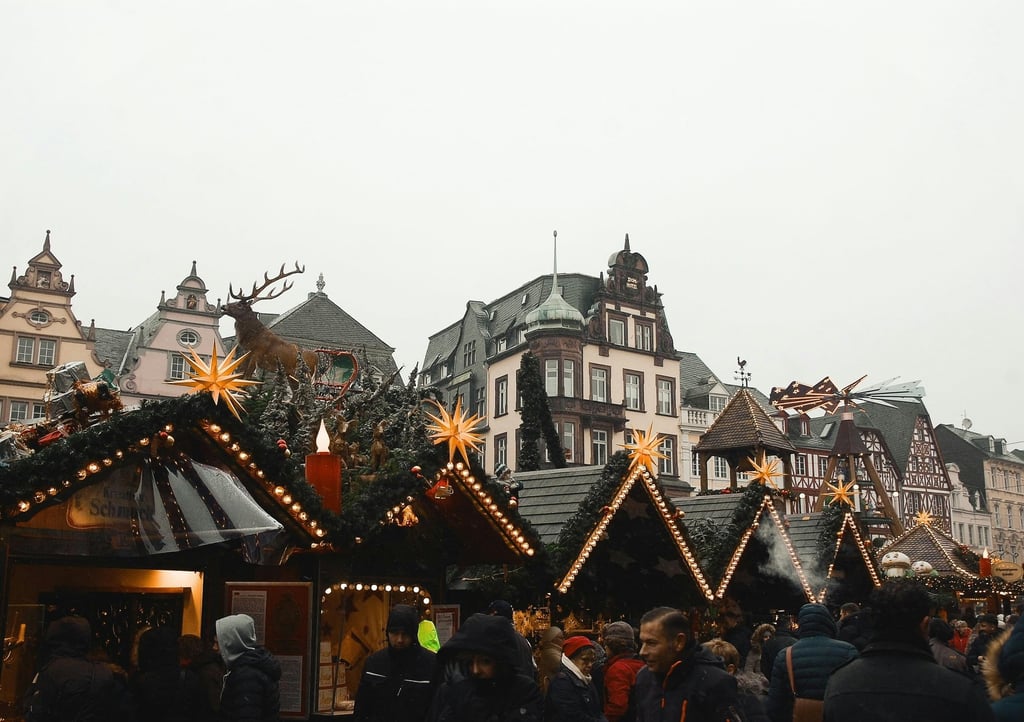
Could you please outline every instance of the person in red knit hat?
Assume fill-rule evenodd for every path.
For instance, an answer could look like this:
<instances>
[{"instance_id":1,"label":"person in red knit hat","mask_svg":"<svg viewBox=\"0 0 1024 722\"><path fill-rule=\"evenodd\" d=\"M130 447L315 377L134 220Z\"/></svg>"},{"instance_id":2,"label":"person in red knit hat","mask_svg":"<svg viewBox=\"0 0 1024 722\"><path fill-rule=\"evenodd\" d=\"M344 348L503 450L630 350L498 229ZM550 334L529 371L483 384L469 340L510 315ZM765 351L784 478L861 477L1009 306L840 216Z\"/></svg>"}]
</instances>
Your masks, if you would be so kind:
<instances>
[{"instance_id":1,"label":"person in red knit hat","mask_svg":"<svg viewBox=\"0 0 1024 722\"><path fill-rule=\"evenodd\" d=\"M597 656L593 643L588 637L576 635L566 639L562 648L562 666L549 685L545 705L545 719L549 722L576 720L583 722L607 722L602 710L600 697L591 677L591 672Z\"/></svg>"}]
</instances>

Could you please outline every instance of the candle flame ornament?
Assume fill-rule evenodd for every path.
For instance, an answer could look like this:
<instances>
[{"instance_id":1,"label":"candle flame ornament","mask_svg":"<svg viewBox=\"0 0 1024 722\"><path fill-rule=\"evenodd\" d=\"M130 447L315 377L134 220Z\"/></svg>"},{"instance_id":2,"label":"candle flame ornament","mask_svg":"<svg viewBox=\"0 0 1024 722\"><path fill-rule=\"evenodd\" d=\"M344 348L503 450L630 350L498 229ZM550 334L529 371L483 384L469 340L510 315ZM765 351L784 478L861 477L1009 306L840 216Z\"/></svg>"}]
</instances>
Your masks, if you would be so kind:
<instances>
[{"instance_id":1,"label":"candle flame ornament","mask_svg":"<svg viewBox=\"0 0 1024 722\"><path fill-rule=\"evenodd\" d=\"M190 347L191 356L181 353L193 371L188 379L172 381L173 384L191 386L194 393L205 391L212 395L214 403L218 404L223 393L225 404L236 419L240 420L240 411L244 410L240 398L244 393L244 387L260 383L259 381L244 379L243 374L236 371L248 353L234 359L234 348L226 355L221 363L218 362L217 351L214 347L209 365Z\"/></svg>"},{"instance_id":2,"label":"candle flame ornament","mask_svg":"<svg viewBox=\"0 0 1024 722\"><path fill-rule=\"evenodd\" d=\"M324 507L336 513L340 513L341 507L341 458L329 452L330 438L322 418L316 439L317 452L306 456L306 465L305 470L306 480L315 488L322 498Z\"/></svg>"}]
</instances>

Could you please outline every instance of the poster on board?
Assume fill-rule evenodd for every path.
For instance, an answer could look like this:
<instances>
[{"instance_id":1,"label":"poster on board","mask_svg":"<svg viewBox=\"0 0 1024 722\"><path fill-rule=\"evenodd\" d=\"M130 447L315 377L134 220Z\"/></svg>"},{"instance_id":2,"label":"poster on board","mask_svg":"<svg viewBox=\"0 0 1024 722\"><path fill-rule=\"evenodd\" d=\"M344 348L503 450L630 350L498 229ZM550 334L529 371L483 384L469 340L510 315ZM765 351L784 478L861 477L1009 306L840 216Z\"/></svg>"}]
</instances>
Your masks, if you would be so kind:
<instances>
[{"instance_id":1,"label":"poster on board","mask_svg":"<svg viewBox=\"0 0 1024 722\"><path fill-rule=\"evenodd\" d=\"M460 605L449 605L435 604L432 608L433 621L436 628L439 640L442 645L449 640L454 633L457 632L460 624Z\"/></svg>"},{"instance_id":2,"label":"poster on board","mask_svg":"<svg viewBox=\"0 0 1024 722\"><path fill-rule=\"evenodd\" d=\"M285 718L305 718L309 715L308 698L311 685L310 641L312 632L312 584L308 582L227 582L225 586L226 608L230 614L247 614L255 620L257 643L267 648L281 664L282 672L280 683L280 717Z\"/></svg>"}]
</instances>

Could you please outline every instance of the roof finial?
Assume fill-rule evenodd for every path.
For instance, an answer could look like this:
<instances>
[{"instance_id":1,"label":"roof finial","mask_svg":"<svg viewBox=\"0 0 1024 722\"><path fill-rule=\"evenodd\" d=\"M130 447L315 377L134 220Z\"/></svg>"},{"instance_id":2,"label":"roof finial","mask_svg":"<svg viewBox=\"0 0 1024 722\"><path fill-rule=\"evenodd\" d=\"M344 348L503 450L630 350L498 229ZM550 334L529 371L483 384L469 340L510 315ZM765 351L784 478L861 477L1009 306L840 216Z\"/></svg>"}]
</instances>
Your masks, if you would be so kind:
<instances>
[{"instance_id":1,"label":"roof finial","mask_svg":"<svg viewBox=\"0 0 1024 722\"><path fill-rule=\"evenodd\" d=\"M734 375L734 378L740 382L742 388L749 388L749 380L752 374L746 370L747 360L742 360L740 356L737 356L738 369Z\"/></svg>"},{"instance_id":2,"label":"roof finial","mask_svg":"<svg viewBox=\"0 0 1024 722\"><path fill-rule=\"evenodd\" d=\"M624 250L628 252L630 249L629 236L627 232L625 235L625 246Z\"/></svg>"},{"instance_id":3,"label":"roof finial","mask_svg":"<svg viewBox=\"0 0 1024 722\"><path fill-rule=\"evenodd\" d=\"M556 292L557 286L557 229L553 233L553 282L552 293Z\"/></svg>"},{"instance_id":4,"label":"roof finial","mask_svg":"<svg viewBox=\"0 0 1024 722\"><path fill-rule=\"evenodd\" d=\"M322 294L325 284L323 273L321 272L316 283L317 292Z\"/></svg>"},{"instance_id":5,"label":"roof finial","mask_svg":"<svg viewBox=\"0 0 1024 722\"><path fill-rule=\"evenodd\" d=\"M43 251L46 252L50 251L50 229L46 230L46 234L43 247Z\"/></svg>"},{"instance_id":6,"label":"roof finial","mask_svg":"<svg viewBox=\"0 0 1024 722\"><path fill-rule=\"evenodd\" d=\"M192 260L192 264L190 276L196 276L197 274L197 264L196 260Z\"/></svg>"}]
</instances>

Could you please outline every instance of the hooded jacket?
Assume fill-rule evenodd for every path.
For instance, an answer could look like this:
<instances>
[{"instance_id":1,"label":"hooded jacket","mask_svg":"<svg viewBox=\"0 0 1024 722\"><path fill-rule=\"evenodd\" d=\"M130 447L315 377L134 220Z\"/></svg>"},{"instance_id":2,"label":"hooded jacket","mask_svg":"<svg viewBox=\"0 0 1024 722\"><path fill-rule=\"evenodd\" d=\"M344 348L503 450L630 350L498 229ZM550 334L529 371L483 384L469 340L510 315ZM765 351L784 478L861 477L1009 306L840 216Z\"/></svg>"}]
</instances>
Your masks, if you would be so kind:
<instances>
[{"instance_id":1,"label":"hooded jacket","mask_svg":"<svg viewBox=\"0 0 1024 722\"><path fill-rule=\"evenodd\" d=\"M437 693L428 719L433 722L541 722L544 713L543 700L538 686L534 679L518 671L518 650L515 629L509 620L495 615L474 614L470 616L450 640L443 645L438 655L438 668L444 679ZM465 663L466 657L474 654L490 657L496 664L496 675L490 679L474 678Z\"/></svg>"},{"instance_id":2,"label":"hooded jacket","mask_svg":"<svg viewBox=\"0 0 1024 722\"><path fill-rule=\"evenodd\" d=\"M169 627L155 627L145 632L140 639L138 658L139 667L129 680L129 688L132 692L139 717L150 722L191 722L196 719L209 718L208 699L203 693L199 678L193 670L181 668L178 649L178 636L175 630Z\"/></svg>"},{"instance_id":3,"label":"hooded jacket","mask_svg":"<svg viewBox=\"0 0 1024 722\"><path fill-rule=\"evenodd\" d=\"M389 640L387 647L370 655L365 664L355 702L354 717L355 722L422 722L429 711L433 690L432 681L436 658L434 653L420 646L418 639L419 614L413 606L398 604L390 611L386 632L403 632L411 638L411 646L403 649L392 648Z\"/></svg>"},{"instance_id":4,"label":"hooded jacket","mask_svg":"<svg viewBox=\"0 0 1024 722\"><path fill-rule=\"evenodd\" d=\"M92 640L91 626L85 618L77 616L67 616L50 622L44 640L47 659L39 673L35 688L27 702L26 721L31 722L62 722L79 719L83 722L117 720L130 713L124 686L116 679L110 666L102 662L86 659Z\"/></svg>"},{"instance_id":5,"label":"hooded jacket","mask_svg":"<svg viewBox=\"0 0 1024 722\"><path fill-rule=\"evenodd\" d=\"M774 660L766 709L773 722L789 722L793 718L794 696L819 700L823 699L827 683L832 671L858 656L857 650L852 644L835 639L837 629L835 621L827 608L820 604L804 604L798 612L799 640L790 647L795 695L791 686L787 663L787 650L780 651Z\"/></svg>"},{"instance_id":6,"label":"hooded jacket","mask_svg":"<svg viewBox=\"0 0 1024 722\"><path fill-rule=\"evenodd\" d=\"M279 681L281 676L281 668L279 663L267 649L257 646L254 620L246 614L237 614L218 619L215 624L218 643L228 671L225 675L220 707L222 719L229 722L277 722L280 705Z\"/></svg>"},{"instance_id":7,"label":"hooded jacket","mask_svg":"<svg viewBox=\"0 0 1024 722\"><path fill-rule=\"evenodd\" d=\"M993 700L992 709L997 722L1017 721L1024 718L1024 623L1018 622L1013 628L1002 633L992 641L987 650L984 668L984 675L990 696Z\"/></svg>"}]
</instances>

